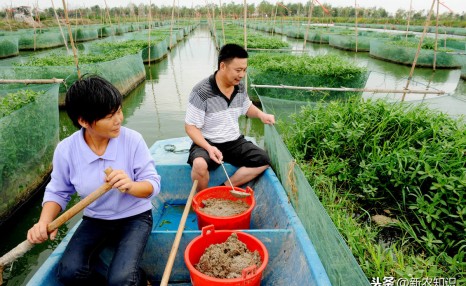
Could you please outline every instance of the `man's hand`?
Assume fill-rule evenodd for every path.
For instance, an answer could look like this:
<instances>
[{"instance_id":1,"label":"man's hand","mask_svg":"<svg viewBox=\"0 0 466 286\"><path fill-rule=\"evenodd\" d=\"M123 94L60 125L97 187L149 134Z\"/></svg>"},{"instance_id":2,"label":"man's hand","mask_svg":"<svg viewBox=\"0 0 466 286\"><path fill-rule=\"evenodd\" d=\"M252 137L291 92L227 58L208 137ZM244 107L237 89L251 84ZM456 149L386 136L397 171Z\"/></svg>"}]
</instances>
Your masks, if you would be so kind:
<instances>
[{"instance_id":1,"label":"man's hand","mask_svg":"<svg viewBox=\"0 0 466 286\"><path fill-rule=\"evenodd\" d=\"M262 113L260 117L260 119L264 124L268 124L271 125L275 124L275 120L274 115L265 113Z\"/></svg>"},{"instance_id":2,"label":"man's hand","mask_svg":"<svg viewBox=\"0 0 466 286\"><path fill-rule=\"evenodd\" d=\"M223 155L219 149L218 151L218 148L214 146L210 146L207 150L208 153L210 158L218 164L222 164L221 163L223 160Z\"/></svg>"}]
</instances>

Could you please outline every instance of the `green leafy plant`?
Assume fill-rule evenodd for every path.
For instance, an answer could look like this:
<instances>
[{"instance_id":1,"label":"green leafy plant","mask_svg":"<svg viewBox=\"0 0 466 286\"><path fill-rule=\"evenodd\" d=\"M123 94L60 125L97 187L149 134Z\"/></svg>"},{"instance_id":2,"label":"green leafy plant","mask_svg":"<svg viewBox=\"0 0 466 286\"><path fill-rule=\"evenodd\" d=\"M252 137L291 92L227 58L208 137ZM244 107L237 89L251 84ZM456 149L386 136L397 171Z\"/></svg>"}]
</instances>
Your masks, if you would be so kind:
<instances>
[{"instance_id":1,"label":"green leafy plant","mask_svg":"<svg viewBox=\"0 0 466 286\"><path fill-rule=\"evenodd\" d=\"M464 195L466 190L466 129L462 121L452 119L447 115L435 112L426 107L401 104L392 104L382 101L362 101L358 99L351 99L345 102L337 101L305 107L299 113L292 116L294 124L281 125L284 133L283 137L292 155L299 161L308 179L322 197L327 196L328 189L338 193L338 201L345 200L345 206L339 210L346 212L350 210L363 210L371 215L388 213L400 222L390 226L397 239L386 243L384 250L377 246L384 237L377 235L364 246L358 244L370 237L365 230L351 238L359 224L364 229L368 222L363 219L353 221L350 228L341 228L340 232L345 235L350 247L368 276L395 272L397 276L410 275L417 277L456 277L459 281L466 282L466 264L464 260L466 245L466 199ZM397 257L391 262L379 258L387 255ZM347 217L354 218L355 213L347 213ZM327 183L321 188L322 181Z\"/></svg>"},{"instance_id":2,"label":"green leafy plant","mask_svg":"<svg viewBox=\"0 0 466 286\"><path fill-rule=\"evenodd\" d=\"M7 94L6 96L0 97L0 118L7 116L13 112L34 101L36 97L44 92L36 92L31 90L23 89L25 90L20 90L14 93Z\"/></svg>"}]
</instances>

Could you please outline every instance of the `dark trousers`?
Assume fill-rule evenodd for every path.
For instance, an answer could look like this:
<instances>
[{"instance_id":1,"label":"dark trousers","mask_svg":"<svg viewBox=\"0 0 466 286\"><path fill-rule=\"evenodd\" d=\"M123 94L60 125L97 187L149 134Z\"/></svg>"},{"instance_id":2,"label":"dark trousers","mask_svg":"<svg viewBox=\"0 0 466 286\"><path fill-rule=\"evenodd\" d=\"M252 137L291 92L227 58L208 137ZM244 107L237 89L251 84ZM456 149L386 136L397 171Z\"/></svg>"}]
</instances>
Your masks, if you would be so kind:
<instances>
[{"instance_id":1,"label":"dark trousers","mask_svg":"<svg viewBox=\"0 0 466 286\"><path fill-rule=\"evenodd\" d=\"M139 265L153 224L151 209L141 214L126 218L114 220L106 220L84 217L73 236L70 240L63 255L58 266L57 274L60 281L65 285L83 285L87 286L96 285L116 285L120 286L127 285L145 285L147 281L141 281L141 272ZM108 266L107 272L105 276L97 272L96 268L99 263L99 255L103 248L109 246L114 247L114 254Z\"/></svg>"}]
</instances>

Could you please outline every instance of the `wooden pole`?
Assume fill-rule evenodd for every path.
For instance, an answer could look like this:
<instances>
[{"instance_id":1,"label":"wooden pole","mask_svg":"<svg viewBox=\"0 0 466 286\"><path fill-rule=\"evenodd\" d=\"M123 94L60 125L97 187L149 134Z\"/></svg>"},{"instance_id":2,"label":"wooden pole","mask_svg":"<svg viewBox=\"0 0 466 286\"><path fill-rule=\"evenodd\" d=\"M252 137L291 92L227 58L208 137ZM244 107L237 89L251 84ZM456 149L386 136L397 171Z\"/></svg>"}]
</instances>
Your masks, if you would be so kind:
<instances>
[{"instance_id":1,"label":"wooden pole","mask_svg":"<svg viewBox=\"0 0 466 286\"><path fill-rule=\"evenodd\" d=\"M12 29L10 21L10 14L9 14L12 10L11 3L10 5L10 9L7 8L6 11L6 17L7 23L9 27L10 33L12 30Z\"/></svg>"},{"instance_id":2,"label":"wooden pole","mask_svg":"<svg viewBox=\"0 0 466 286\"><path fill-rule=\"evenodd\" d=\"M106 10L109 21L110 26L113 30L111 18L108 7L106 0L104 0L105 6L106 6Z\"/></svg>"},{"instance_id":3,"label":"wooden pole","mask_svg":"<svg viewBox=\"0 0 466 286\"><path fill-rule=\"evenodd\" d=\"M152 17L151 12L151 0L149 0L149 23L148 40L148 65L150 68L151 64L151 30Z\"/></svg>"},{"instance_id":4,"label":"wooden pole","mask_svg":"<svg viewBox=\"0 0 466 286\"><path fill-rule=\"evenodd\" d=\"M222 29L223 40L223 44L226 44L225 34L224 21L223 10L222 6L222 2L223 1L219 0L220 6L221 19Z\"/></svg>"},{"instance_id":5,"label":"wooden pole","mask_svg":"<svg viewBox=\"0 0 466 286\"><path fill-rule=\"evenodd\" d=\"M244 7L243 8L243 25L244 43L244 49L246 50L248 49L247 44L247 12L248 14L247 5L247 1L245 0L243 2Z\"/></svg>"},{"instance_id":6,"label":"wooden pole","mask_svg":"<svg viewBox=\"0 0 466 286\"><path fill-rule=\"evenodd\" d=\"M357 0L355 0L355 51L357 54L358 50L358 15L357 4Z\"/></svg>"},{"instance_id":7,"label":"wooden pole","mask_svg":"<svg viewBox=\"0 0 466 286\"><path fill-rule=\"evenodd\" d=\"M193 198L197 188L198 181L195 180L187 200L181 219L175 238L174 242L171 249L165 269L162 278L160 285L163 286L167 286L168 284L170 275L176 255L179 245L183 230L185 226L186 220L190 210Z\"/></svg>"},{"instance_id":8,"label":"wooden pole","mask_svg":"<svg viewBox=\"0 0 466 286\"><path fill-rule=\"evenodd\" d=\"M439 12L440 0L437 0L436 20L435 38L434 51L433 65L433 69L435 72L436 68L437 53L438 45L438 36L439 28L438 30L439 18Z\"/></svg>"},{"instance_id":9,"label":"wooden pole","mask_svg":"<svg viewBox=\"0 0 466 286\"><path fill-rule=\"evenodd\" d=\"M244 41L244 48L247 52L248 49L247 44L247 12L248 14L247 5L247 0L244 0L244 17L243 21ZM244 82L246 90L247 90L248 83L247 80L247 76L244 77Z\"/></svg>"},{"instance_id":10,"label":"wooden pole","mask_svg":"<svg viewBox=\"0 0 466 286\"><path fill-rule=\"evenodd\" d=\"M170 36L169 49L171 49L172 45L172 33L174 22L174 15L176 3L176 0L173 0L173 4L171 18L170 32Z\"/></svg>"},{"instance_id":11,"label":"wooden pole","mask_svg":"<svg viewBox=\"0 0 466 286\"><path fill-rule=\"evenodd\" d=\"M52 232L72 218L74 216L107 192L113 188L109 183L105 183L96 190L87 196L54 220L47 225L47 232L50 233ZM0 258L0 285L3 284L3 270L4 266L13 262L18 258L22 256L31 249L35 244L30 243L28 240L25 240ZM112 172L112 168L110 167L103 171L108 175Z\"/></svg>"},{"instance_id":12,"label":"wooden pole","mask_svg":"<svg viewBox=\"0 0 466 286\"><path fill-rule=\"evenodd\" d=\"M306 41L307 41L310 28L311 18L312 20L313 8L314 8L313 1L315 0L311 0L310 3L309 11L308 20L306 31L303 44L303 51L306 47Z\"/></svg>"},{"instance_id":13,"label":"wooden pole","mask_svg":"<svg viewBox=\"0 0 466 286\"><path fill-rule=\"evenodd\" d=\"M415 67L419 56L422 45L422 43L427 31L427 27L429 26L430 21L434 6L434 5L437 0L433 0L425 23L423 32L421 37L419 41L418 47L416 52L407 82L405 88L407 90L409 86L411 80L413 76ZM405 95L404 93L401 100L402 101L404 101Z\"/></svg>"},{"instance_id":14,"label":"wooden pole","mask_svg":"<svg viewBox=\"0 0 466 286\"><path fill-rule=\"evenodd\" d=\"M64 79L58 79L55 78L51 79L22 79L24 80L18 79L0 79L0 84L20 83L29 84L43 84L56 83L60 83L64 82Z\"/></svg>"},{"instance_id":15,"label":"wooden pole","mask_svg":"<svg viewBox=\"0 0 466 286\"><path fill-rule=\"evenodd\" d=\"M445 94L445 91L437 90L414 90L404 89L400 90L394 89L382 89L360 88L348 88L342 87L338 88L324 87L301 87L297 86L277 85L259 85L251 84L251 88L270 88L299 90L316 91L335 91L356 92L360 92L383 93L402 93L425 94L423 93L431 94L435 94L440 95Z\"/></svg>"},{"instance_id":16,"label":"wooden pole","mask_svg":"<svg viewBox=\"0 0 466 286\"><path fill-rule=\"evenodd\" d=\"M54 2L55 1L51 0L52 6L54 13L56 19L64 42L67 52L68 54L69 52L69 50L66 38L65 38L63 30L54 5Z\"/></svg>"},{"instance_id":17,"label":"wooden pole","mask_svg":"<svg viewBox=\"0 0 466 286\"><path fill-rule=\"evenodd\" d=\"M408 35L409 31L410 19L412 8L412 0L410 0L410 6L408 14L407 24L406 31L405 40L407 40Z\"/></svg>"},{"instance_id":18,"label":"wooden pole","mask_svg":"<svg viewBox=\"0 0 466 286\"><path fill-rule=\"evenodd\" d=\"M276 20L276 16L278 12L278 0L276 3L275 12L273 16L273 20L272 31L272 36L274 35L275 25Z\"/></svg>"},{"instance_id":19,"label":"wooden pole","mask_svg":"<svg viewBox=\"0 0 466 286\"><path fill-rule=\"evenodd\" d=\"M69 35L73 53L74 57L75 64L77 69L78 80L81 79L81 73L80 71L78 57L76 47L75 47L72 33L68 16L68 12L65 0L62 0L63 6L64 7L65 19L68 30Z\"/></svg>"}]
</instances>

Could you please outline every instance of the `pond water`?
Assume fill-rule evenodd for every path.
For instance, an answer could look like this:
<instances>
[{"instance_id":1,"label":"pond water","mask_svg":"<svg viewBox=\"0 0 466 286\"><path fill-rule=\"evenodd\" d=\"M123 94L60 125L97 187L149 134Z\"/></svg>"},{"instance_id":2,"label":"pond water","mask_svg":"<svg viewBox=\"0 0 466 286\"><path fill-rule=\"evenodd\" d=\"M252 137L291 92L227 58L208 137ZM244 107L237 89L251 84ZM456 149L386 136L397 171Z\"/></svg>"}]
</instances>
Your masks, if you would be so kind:
<instances>
[{"instance_id":1,"label":"pond water","mask_svg":"<svg viewBox=\"0 0 466 286\"><path fill-rule=\"evenodd\" d=\"M206 27L200 27L176 46L166 58L159 62L146 65L146 80L125 98L123 105L125 117L124 125L141 133L149 147L157 140L185 136L184 125L184 117L188 95L195 84L212 73L216 68L217 50ZM464 114L466 110L466 84L459 78L460 70L439 70L435 72L428 69L416 69L411 87L421 89L427 85L451 93L447 96L414 96L408 95L410 101L426 102L435 108L454 115ZM355 53L333 49L327 45L309 44L305 48L311 54L337 53L366 67L371 71L367 86L373 88L394 88L401 89L405 84L410 68L373 59L366 53ZM24 256L16 261L12 268L8 267L4 272L5 285L25 285L35 272L50 254L69 229L78 221L80 217L76 217L61 228L57 241L44 243L35 247ZM0 254L5 253L24 240L27 231L37 220L40 214L43 189L39 190L37 195L32 199L7 223L2 226L0 231L6 235L0 236ZM263 127L259 121L242 118L240 122L242 133L255 138L259 145L263 145ZM64 138L76 130L62 110L60 116L60 137ZM290 43L294 49L302 49L302 41L279 36ZM6 61L0 61L0 65L7 65L14 61L23 60L23 57ZM398 100L399 96L388 95L388 100ZM373 96L365 93L366 97Z\"/></svg>"}]
</instances>

